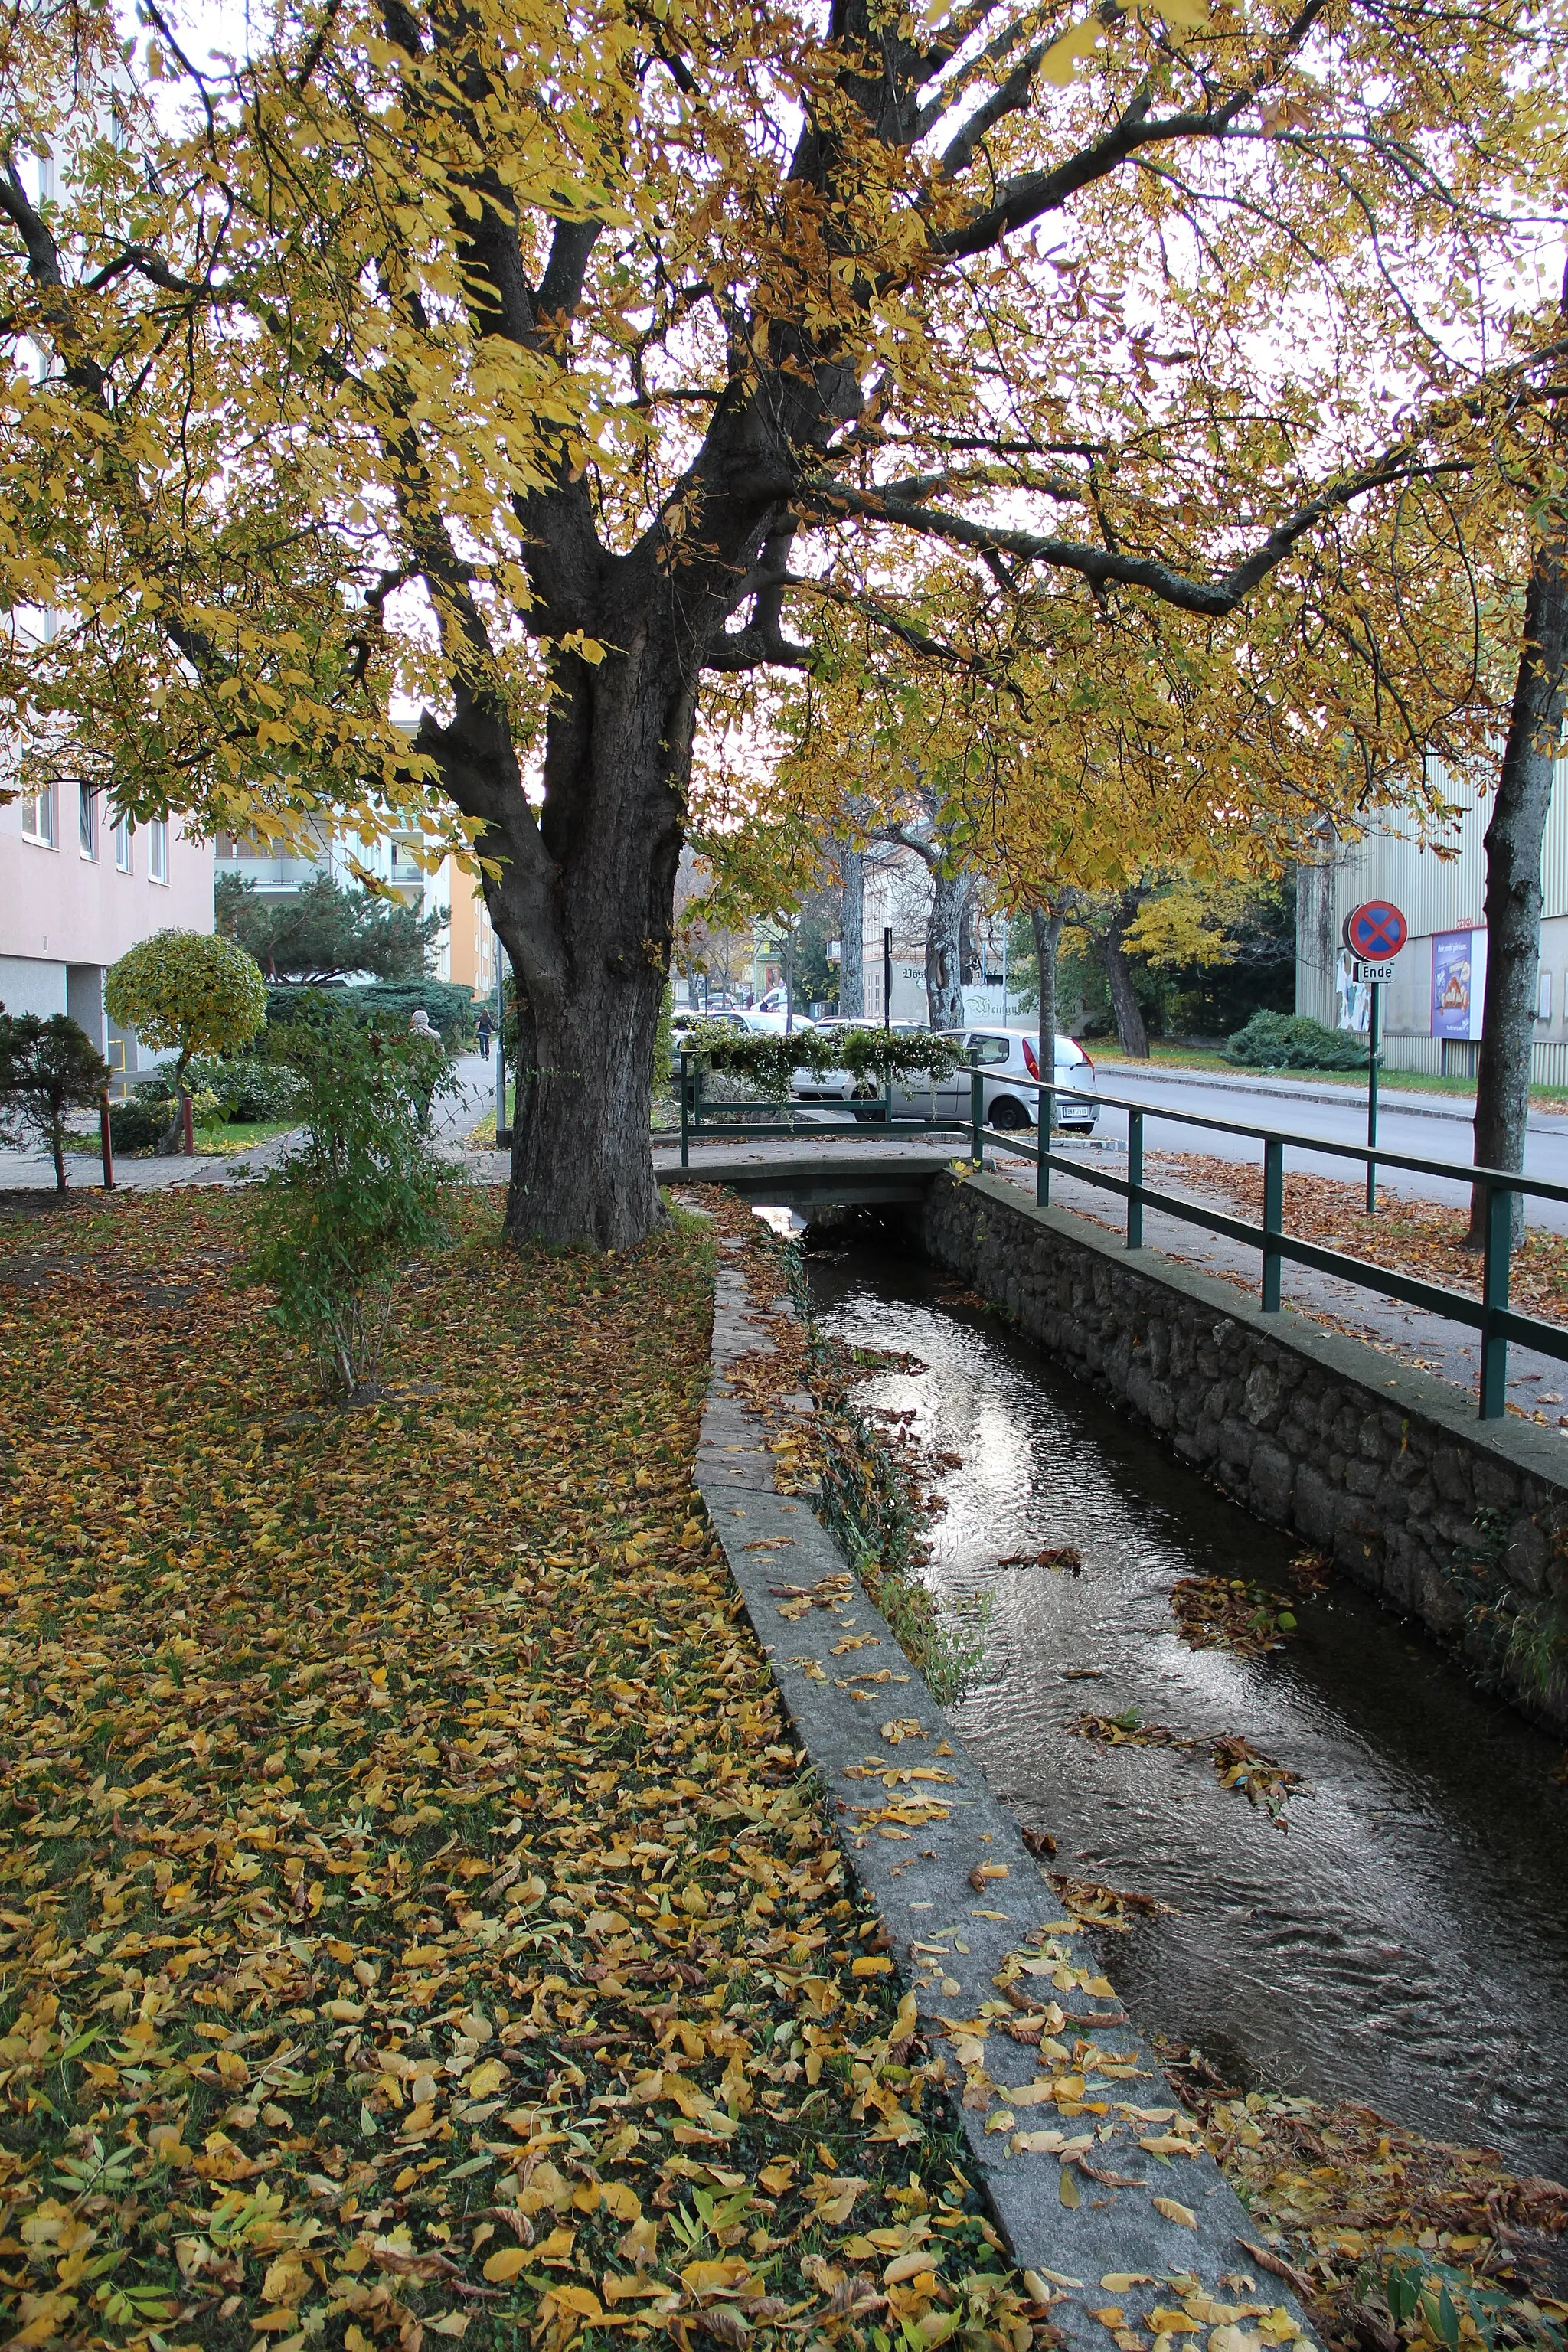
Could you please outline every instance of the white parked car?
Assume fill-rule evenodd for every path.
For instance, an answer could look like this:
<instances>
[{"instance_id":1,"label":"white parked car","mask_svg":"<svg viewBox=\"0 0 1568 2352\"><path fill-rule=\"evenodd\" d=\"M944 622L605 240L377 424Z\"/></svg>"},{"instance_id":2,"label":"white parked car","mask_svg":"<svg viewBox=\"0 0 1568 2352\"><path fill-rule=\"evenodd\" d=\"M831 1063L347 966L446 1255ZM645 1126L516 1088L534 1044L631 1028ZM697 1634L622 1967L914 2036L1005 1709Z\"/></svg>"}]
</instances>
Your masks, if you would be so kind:
<instances>
[{"instance_id":1,"label":"white parked car","mask_svg":"<svg viewBox=\"0 0 1568 2352\"><path fill-rule=\"evenodd\" d=\"M944 1033L963 1044L967 1059L983 1070L984 1123L1005 1130L1032 1129L1037 1124L1037 1097L1033 1086L1020 1087L1017 1080L1039 1078L1037 1034L1031 1030L986 1027ZM1098 1103L1078 1098L1096 1087L1095 1068L1089 1055L1070 1037L1057 1036L1054 1076L1056 1084L1078 1092L1055 1097L1055 1124L1062 1132L1091 1133L1098 1121ZM967 1125L971 1108L971 1070L966 1067L922 1091L894 1092L894 1116L953 1118L955 1124Z\"/></svg>"}]
</instances>

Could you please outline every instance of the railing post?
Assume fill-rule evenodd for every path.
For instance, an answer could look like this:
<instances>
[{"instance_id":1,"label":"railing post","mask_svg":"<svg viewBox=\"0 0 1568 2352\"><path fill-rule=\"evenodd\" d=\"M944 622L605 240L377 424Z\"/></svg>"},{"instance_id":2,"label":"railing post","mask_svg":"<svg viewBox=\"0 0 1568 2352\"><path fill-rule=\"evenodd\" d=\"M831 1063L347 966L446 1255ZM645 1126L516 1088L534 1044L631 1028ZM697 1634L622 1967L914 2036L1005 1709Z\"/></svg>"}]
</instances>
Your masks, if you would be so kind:
<instances>
[{"instance_id":1,"label":"railing post","mask_svg":"<svg viewBox=\"0 0 1568 2352\"><path fill-rule=\"evenodd\" d=\"M683 1170L689 1167L689 1065L688 1053L683 1049L680 1055L680 1164Z\"/></svg>"},{"instance_id":2,"label":"railing post","mask_svg":"<svg viewBox=\"0 0 1568 2352\"><path fill-rule=\"evenodd\" d=\"M1261 1310L1266 1313L1279 1313L1281 1302L1281 1255L1274 1239L1283 1229L1283 1140L1272 1138L1265 1139L1264 1159L1263 1224L1265 1232L1261 1281Z\"/></svg>"},{"instance_id":3,"label":"railing post","mask_svg":"<svg viewBox=\"0 0 1568 2352\"><path fill-rule=\"evenodd\" d=\"M1502 1419L1506 1411L1508 1343L1505 1336L1493 1328L1492 1317L1509 1306L1511 1234L1511 1192L1505 1185L1488 1188L1485 1216L1479 1393L1479 1417L1483 1420Z\"/></svg>"},{"instance_id":4,"label":"railing post","mask_svg":"<svg viewBox=\"0 0 1568 2352\"><path fill-rule=\"evenodd\" d=\"M1037 1091L1037 1205L1048 1206L1050 1171L1048 1161L1054 1100L1053 1089L1042 1084Z\"/></svg>"},{"instance_id":5,"label":"railing post","mask_svg":"<svg viewBox=\"0 0 1568 2352\"><path fill-rule=\"evenodd\" d=\"M971 1155L972 1164L977 1168L983 1166L983 1150L981 1132L984 1122L984 1081L979 1065L973 1065L971 1073L971 1100L970 1104Z\"/></svg>"},{"instance_id":6,"label":"railing post","mask_svg":"<svg viewBox=\"0 0 1568 2352\"><path fill-rule=\"evenodd\" d=\"M1128 1114L1128 1181L1129 1185L1126 1244L1129 1250L1142 1249L1142 1201L1136 1195L1143 1181L1143 1136L1144 1118L1142 1110L1130 1110Z\"/></svg>"}]
</instances>

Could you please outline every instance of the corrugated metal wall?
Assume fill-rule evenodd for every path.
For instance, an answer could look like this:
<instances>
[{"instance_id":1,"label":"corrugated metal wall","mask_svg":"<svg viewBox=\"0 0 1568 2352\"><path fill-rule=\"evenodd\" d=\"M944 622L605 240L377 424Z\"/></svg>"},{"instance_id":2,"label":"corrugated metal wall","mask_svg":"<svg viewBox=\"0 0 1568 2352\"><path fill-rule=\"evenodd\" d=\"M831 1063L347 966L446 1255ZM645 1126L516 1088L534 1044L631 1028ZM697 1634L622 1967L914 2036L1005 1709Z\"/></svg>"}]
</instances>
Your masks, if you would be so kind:
<instances>
[{"instance_id":1,"label":"corrugated metal wall","mask_svg":"<svg viewBox=\"0 0 1568 2352\"><path fill-rule=\"evenodd\" d=\"M1401 822L1356 844L1345 844L1318 867L1300 871L1298 904L1297 1008L1335 1027L1341 1015L1337 983L1343 919L1356 905L1386 896L1405 912L1411 936L1384 998L1386 1066L1434 1073L1473 1067L1473 1048L1464 1040L1444 1040L1431 1035L1430 988L1433 934L1482 929L1485 878L1483 838L1492 796L1434 762L1432 780L1460 813L1446 835L1423 844L1414 822ZM1532 1058L1537 1084L1568 1085L1568 933L1553 919L1568 918L1568 759L1567 753L1558 762L1542 863L1543 898L1542 971L1552 972L1549 1016L1540 1024Z\"/></svg>"}]
</instances>

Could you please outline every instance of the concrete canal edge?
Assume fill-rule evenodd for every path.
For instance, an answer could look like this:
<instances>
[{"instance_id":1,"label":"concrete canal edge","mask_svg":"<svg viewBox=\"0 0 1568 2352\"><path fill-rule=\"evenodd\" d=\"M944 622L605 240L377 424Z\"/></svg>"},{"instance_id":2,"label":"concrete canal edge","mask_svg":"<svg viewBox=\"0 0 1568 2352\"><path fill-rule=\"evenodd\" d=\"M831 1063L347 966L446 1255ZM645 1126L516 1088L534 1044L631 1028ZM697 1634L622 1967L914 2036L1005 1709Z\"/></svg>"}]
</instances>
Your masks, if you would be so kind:
<instances>
[{"instance_id":1,"label":"concrete canal edge","mask_svg":"<svg viewBox=\"0 0 1568 2352\"><path fill-rule=\"evenodd\" d=\"M695 1479L857 1883L879 1911L901 1986L914 1994L921 2033L941 2059L973 2168L1017 2264L1045 2283L1052 2319L1071 2352L1113 2352L1116 2329L1163 2332L1146 2315L1173 2301L1197 2315L1215 2352L1244 2352L1244 2341L1299 2345L1308 2326L1299 2304L1258 2263L1247 2242L1256 2234L1238 2200L1186 2119L1147 2042L1129 2025L1085 1938L1068 1920L1007 1814L804 1496L777 1493L766 1428L742 1407L726 1375L737 1358L772 1345L751 1308L741 1244L720 1241L710 1387L700 1431ZM1043 2053L1005 2029L1030 2026L1032 2011L1046 2033ZM1256 2279L1256 2294L1237 2286L1238 2273Z\"/></svg>"},{"instance_id":2,"label":"concrete canal edge","mask_svg":"<svg viewBox=\"0 0 1568 2352\"><path fill-rule=\"evenodd\" d=\"M1472 1673L1543 1728L1568 1737L1568 1438L1517 1416L1484 1424L1452 1387L1288 1311L1268 1317L1233 1286L1119 1239L1068 1212L1036 1207L1003 1179L946 1173L933 1180L915 1217L921 1246L1003 1312L1025 1336L1115 1399L1255 1515L1327 1551L1351 1578L1462 1653Z\"/></svg>"}]
</instances>

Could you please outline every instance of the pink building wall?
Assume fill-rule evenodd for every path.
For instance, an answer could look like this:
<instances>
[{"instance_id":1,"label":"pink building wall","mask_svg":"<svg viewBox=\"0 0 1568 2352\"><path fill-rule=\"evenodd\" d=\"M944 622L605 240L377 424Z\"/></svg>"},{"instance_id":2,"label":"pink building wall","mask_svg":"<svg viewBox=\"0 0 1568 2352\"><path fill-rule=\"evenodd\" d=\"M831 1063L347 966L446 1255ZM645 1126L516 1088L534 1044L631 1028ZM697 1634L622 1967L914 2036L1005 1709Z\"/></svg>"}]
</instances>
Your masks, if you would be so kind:
<instances>
[{"instance_id":1,"label":"pink building wall","mask_svg":"<svg viewBox=\"0 0 1568 2352\"><path fill-rule=\"evenodd\" d=\"M128 872L118 869L116 836L100 799L94 809L94 856L83 853L77 795L56 792L52 845L24 837L24 802L13 799L0 805L0 1001L10 1013L69 1013L109 1055L111 1065L132 1072L149 1057L104 1018L101 990L105 972L131 946L163 928L211 932L214 929L214 855L212 844L188 837L177 817L167 821L166 881L151 877L153 835L147 828L131 832Z\"/></svg>"}]
</instances>

